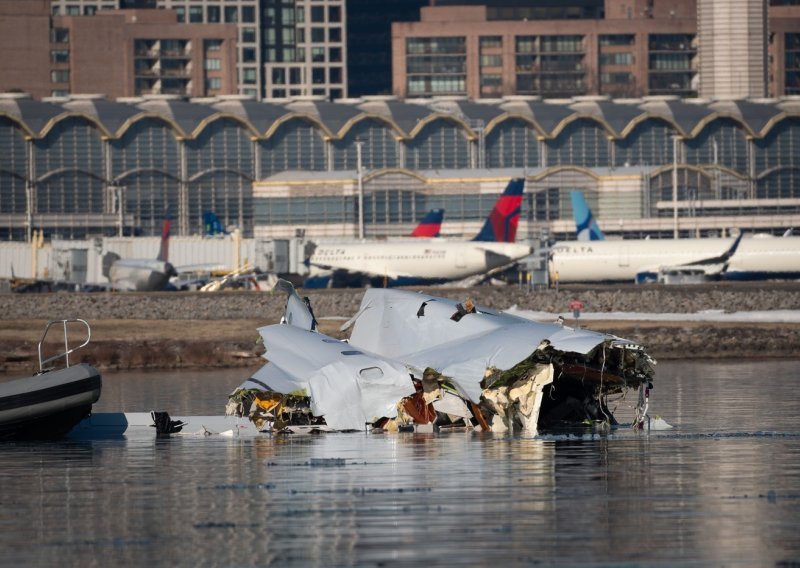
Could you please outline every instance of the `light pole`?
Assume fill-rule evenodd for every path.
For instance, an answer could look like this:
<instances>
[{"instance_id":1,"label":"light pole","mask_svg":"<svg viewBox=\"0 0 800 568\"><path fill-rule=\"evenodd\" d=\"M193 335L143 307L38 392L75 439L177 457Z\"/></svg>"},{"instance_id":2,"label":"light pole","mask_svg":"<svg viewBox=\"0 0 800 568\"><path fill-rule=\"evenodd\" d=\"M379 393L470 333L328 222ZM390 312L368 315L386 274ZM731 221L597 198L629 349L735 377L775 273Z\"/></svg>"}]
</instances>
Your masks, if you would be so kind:
<instances>
[{"instance_id":1,"label":"light pole","mask_svg":"<svg viewBox=\"0 0 800 568\"><path fill-rule=\"evenodd\" d=\"M362 146L363 142L360 140L356 140L357 176L358 202L358 225L359 239L363 241L364 235L364 206L363 202L364 200L362 174Z\"/></svg>"},{"instance_id":2,"label":"light pole","mask_svg":"<svg viewBox=\"0 0 800 568\"><path fill-rule=\"evenodd\" d=\"M674 225L674 238L678 239L679 235L678 222L678 211L677 198L678 194L677 187L678 175L677 171L678 159L677 155L678 149L678 143L679 137L676 135L672 137L673 141L673 159L672 182L673 219Z\"/></svg>"}]
</instances>

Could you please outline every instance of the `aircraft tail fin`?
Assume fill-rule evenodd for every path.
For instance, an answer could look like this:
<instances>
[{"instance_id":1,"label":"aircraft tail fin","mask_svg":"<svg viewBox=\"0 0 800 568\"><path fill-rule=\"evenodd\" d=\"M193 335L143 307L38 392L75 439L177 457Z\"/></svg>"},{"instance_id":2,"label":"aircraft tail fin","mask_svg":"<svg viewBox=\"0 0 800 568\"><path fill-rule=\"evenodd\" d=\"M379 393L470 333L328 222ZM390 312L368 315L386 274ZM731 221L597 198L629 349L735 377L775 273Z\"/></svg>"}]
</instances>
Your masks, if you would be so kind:
<instances>
[{"instance_id":1,"label":"aircraft tail fin","mask_svg":"<svg viewBox=\"0 0 800 568\"><path fill-rule=\"evenodd\" d=\"M167 262L168 260L171 219L169 216L166 216L163 222L162 228L161 241L159 253L157 259L161 261Z\"/></svg>"},{"instance_id":2,"label":"aircraft tail fin","mask_svg":"<svg viewBox=\"0 0 800 568\"><path fill-rule=\"evenodd\" d=\"M581 191L572 191L570 194L577 234L577 240L582 241L588 241L605 240L604 235L592 213Z\"/></svg>"},{"instance_id":3,"label":"aircraft tail fin","mask_svg":"<svg viewBox=\"0 0 800 568\"><path fill-rule=\"evenodd\" d=\"M411 234L412 237L420 237L424 238L433 237L439 237L444 214L444 209L431 209L423 218Z\"/></svg>"},{"instance_id":4,"label":"aircraft tail fin","mask_svg":"<svg viewBox=\"0 0 800 568\"><path fill-rule=\"evenodd\" d=\"M225 229L216 214L211 211L207 211L203 213L204 236L209 236L222 235L226 234Z\"/></svg>"},{"instance_id":5,"label":"aircraft tail fin","mask_svg":"<svg viewBox=\"0 0 800 568\"><path fill-rule=\"evenodd\" d=\"M515 178L510 180L504 191L498 199L479 233L471 240L480 241L515 242L525 181L523 178Z\"/></svg>"}]
</instances>

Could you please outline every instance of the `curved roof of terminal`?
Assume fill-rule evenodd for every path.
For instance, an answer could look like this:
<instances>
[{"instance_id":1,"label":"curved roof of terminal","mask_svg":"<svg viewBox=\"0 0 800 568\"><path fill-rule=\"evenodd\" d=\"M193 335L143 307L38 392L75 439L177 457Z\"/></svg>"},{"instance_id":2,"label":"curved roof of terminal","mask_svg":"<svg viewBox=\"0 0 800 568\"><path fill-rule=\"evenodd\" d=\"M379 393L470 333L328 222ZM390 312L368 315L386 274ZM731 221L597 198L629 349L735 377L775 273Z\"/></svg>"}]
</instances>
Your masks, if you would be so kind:
<instances>
[{"instance_id":1,"label":"curved roof of terminal","mask_svg":"<svg viewBox=\"0 0 800 568\"><path fill-rule=\"evenodd\" d=\"M209 123L223 119L239 121L255 138L269 138L281 125L296 119L316 124L329 138L343 138L357 122L379 119L395 130L400 137L413 138L427 125L438 120L451 121L473 137L480 131L488 132L509 120L525 121L544 138L555 137L573 122L583 120L593 121L606 130L611 137L623 138L642 122L654 119L673 125L681 135L691 138L698 134L714 119L729 119L739 123L752 136L761 137L782 120L800 117L800 96L775 99L722 100L718 99L683 99L667 96L636 99L612 99L594 96L544 100L537 97L514 96L476 101L458 97L401 100L390 96L367 97L330 102L320 97L310 97L259 102L245 96L226 96L198 99L161 95L109 100L100 95L81 95L37 101L24 94L0 94L0 114L17 123L32 137L44 137L55 124L70 117L81 116L97 125L104 135L113 138L121 136L136 122L148 118L162 120L173 128L179 137L197 137Z\"/></svg>"}]
</instances>

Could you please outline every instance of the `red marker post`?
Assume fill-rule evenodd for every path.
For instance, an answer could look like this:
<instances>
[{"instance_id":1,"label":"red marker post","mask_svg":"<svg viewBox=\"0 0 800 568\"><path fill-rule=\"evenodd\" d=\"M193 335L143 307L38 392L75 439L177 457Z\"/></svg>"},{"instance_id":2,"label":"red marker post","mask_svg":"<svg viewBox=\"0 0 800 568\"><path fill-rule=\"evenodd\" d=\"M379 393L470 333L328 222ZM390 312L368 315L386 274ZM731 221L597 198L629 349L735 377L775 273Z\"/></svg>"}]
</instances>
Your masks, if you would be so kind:
<instances>
[{"instance_id":1,"label":"red marker post","mask_svg":"<svg viewBox=\"0 0 800 568\"><path fill-rule=\"evenodd\" d=\"M580 316L581 311L584 309L585 305L582 301L576 298L569 302L569 308L573 313L573 317L577 320Z\"/></svg>"}]
</instances>

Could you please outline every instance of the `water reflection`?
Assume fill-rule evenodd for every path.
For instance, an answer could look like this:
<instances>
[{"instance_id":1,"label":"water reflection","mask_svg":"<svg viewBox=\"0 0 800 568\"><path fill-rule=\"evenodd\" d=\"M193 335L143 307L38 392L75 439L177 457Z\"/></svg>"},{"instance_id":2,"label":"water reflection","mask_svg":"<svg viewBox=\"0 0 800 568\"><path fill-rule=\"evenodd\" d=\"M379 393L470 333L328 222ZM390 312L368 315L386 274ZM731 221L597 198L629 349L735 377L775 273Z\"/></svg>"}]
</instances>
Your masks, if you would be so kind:
<instances>
[{"instance_id":1,"label":"water reflection","mask_svg":"<svg viewBox=\"0 0 800 568\"><path fill-rule=\"evenodd\" d=\"M281 436L242 440L218 438L155 438L38 444L8 443L0 444L0 484L2 495L0 543L4 564L72 564L85 563L258 566L415 565L477 566L547 564L774 565L781 562L800 562L800 430L795 421L800 409L796 362L754 362L737 364L661 363L652 405L676 430L642 435L625 430L606 436L583 434L536 439L456 432L446 434ZM174 414L217 414L241 376L189 374L109 377L101 400L105 410L163 408Z\"/></svg>"}]
</instances>

